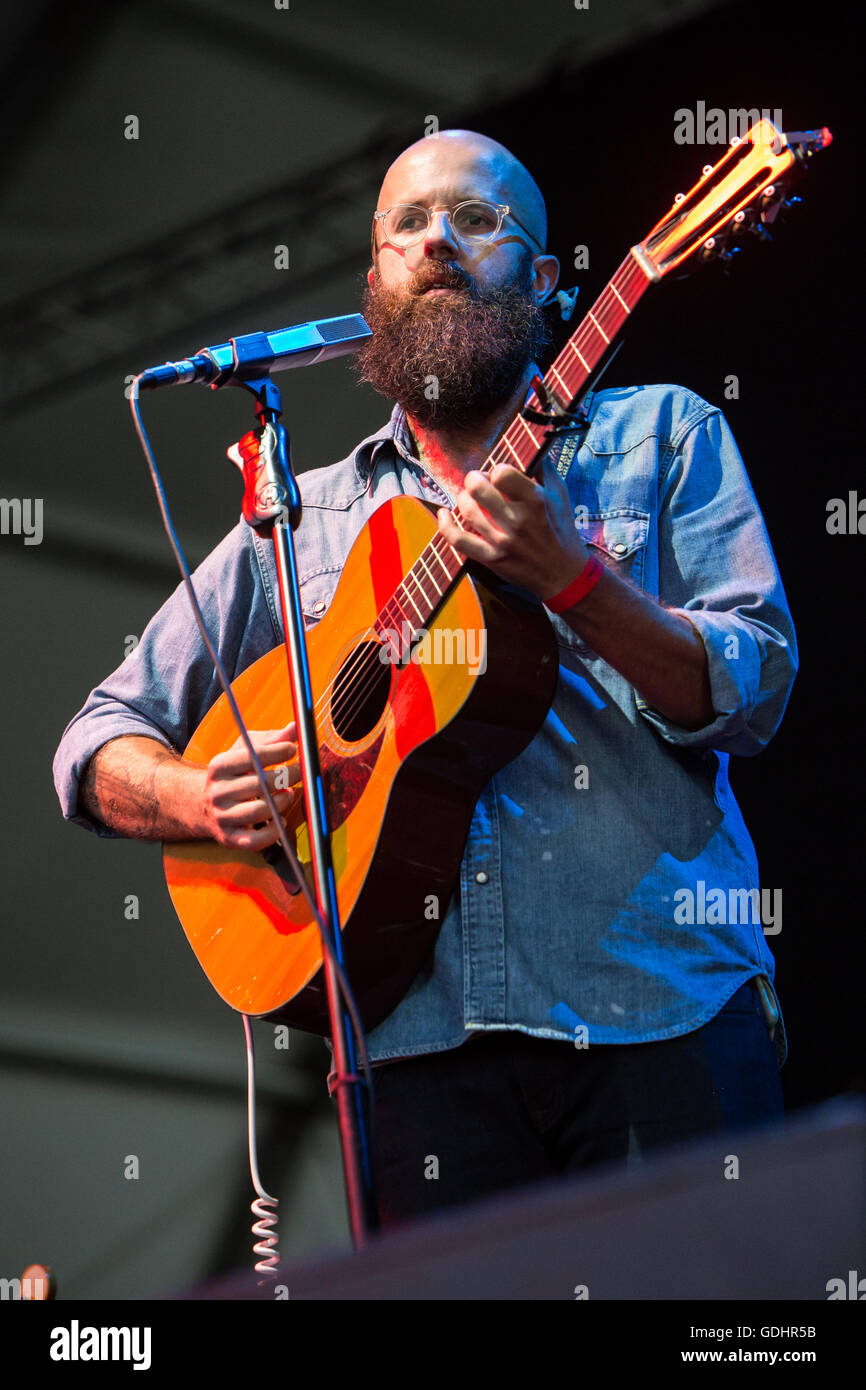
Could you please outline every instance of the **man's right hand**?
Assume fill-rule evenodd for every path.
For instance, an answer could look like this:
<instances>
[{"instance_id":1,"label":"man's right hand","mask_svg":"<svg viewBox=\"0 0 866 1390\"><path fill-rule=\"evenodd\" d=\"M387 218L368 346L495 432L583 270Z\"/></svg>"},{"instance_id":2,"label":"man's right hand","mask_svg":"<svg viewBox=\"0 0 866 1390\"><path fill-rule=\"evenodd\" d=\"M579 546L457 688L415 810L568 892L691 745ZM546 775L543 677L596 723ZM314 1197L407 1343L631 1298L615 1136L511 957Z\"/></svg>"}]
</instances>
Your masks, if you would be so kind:
<instances>
[{"instance_id":1,"label":"man's right hand","mask_svg":"<svg viewBox=\"0 0 866 1390\"><path fill-rule=\"evenodd\" d=\"M192 764L153 738L126 734L103 744L91 758L81 784L80 801L90 815L123 836L169 842L210 838L228 847L259 850L277 842L278 834L262 796L247 749L240 738L225 752L217 755L207 764ZM292 811L299 795L300 768L296 761L295 724L277 730L251 731L251 741L265 769L270 791L276 791L276 806L284 819ZM275 789L279 766L288 764L280 790Z\"/></svg>"},{"instance_id":2,"label":"man's right hand","mask_svg":"<svg viewBox=\"0 0 866 1390\"><path fill-rule=\"evenodd\" d=\"M259 851L276 842L279 837L269 809L263 798L260 785L244 740L239 737L229 750L214 756L208 765L204 789L204 816L210 837L223 846ZM296 758L296 725L292 723L280 730L250 731L250 740L263 765L267 782L278 811L284 820L296 804L300 794L300 768ZM276 789L276 780L282 769L281 789Z\"/></svg>"}]
</instances>

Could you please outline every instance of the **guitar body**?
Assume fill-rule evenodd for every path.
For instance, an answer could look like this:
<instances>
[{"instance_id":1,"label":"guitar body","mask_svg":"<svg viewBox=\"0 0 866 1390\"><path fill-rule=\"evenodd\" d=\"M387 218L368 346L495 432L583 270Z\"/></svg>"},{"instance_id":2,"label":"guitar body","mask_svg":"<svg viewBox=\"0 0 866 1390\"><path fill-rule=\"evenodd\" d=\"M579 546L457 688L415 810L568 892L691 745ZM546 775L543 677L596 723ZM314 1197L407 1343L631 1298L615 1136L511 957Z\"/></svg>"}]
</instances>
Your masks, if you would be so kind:
<instances>
[{"instance_id":1,"label":"guitar body","mask_svg":"<svg viewBox=\"0 0 866 1390\"><path fill-rule=\"evenodd\" d=\"M375 1027L396 1005L431 952L454 887L476 800L492 774L525 749L542 723L552 700L559 669L554 633L541 605L525 592L503 583L486 570L471 569L458 579L429 623L417 660L394 665L372 630L383 605L437 531L434 511L416 499L400 496L379 508L354 542L327 614L307 635L321 761L328 804L345 965L366 1028ZM263 853L225 848L212 841L167 843L163 862L172 901L194 952L217 993L237 1010L326 1036L330 1031L318 927L279 847ZM282 728L293 716L285 647L279 646L238 676L232 687L248 729ZM205 716L184 753L200 765L235 743L238 733L224 695ZM290 826L309 885L313 887L305 813L300 797Z\"/></svg>"}]
</instances>

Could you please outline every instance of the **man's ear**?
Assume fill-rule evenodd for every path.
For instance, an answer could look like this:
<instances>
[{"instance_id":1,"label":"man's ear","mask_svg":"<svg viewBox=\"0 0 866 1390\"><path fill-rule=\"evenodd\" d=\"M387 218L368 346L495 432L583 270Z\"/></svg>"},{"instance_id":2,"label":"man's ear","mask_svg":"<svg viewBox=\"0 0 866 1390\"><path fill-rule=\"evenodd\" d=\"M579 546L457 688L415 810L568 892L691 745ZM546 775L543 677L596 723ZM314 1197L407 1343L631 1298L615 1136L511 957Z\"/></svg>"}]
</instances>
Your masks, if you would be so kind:
<instances>
[{"instance_id":1,"label":"man's ear","mask_svg":"<svg viewBox=\"0 0 866 1390\"><path fill-rule=\"evenodd\" d=\"M368 270L366 277L368 286L372 290L374 286L376 274L375 268L372 265Z\"/></svg>"},{"instance_id":2,"label":"man's ear","mask_svg":"<svg viewBox=\"0 0 866 1390\"><path fill-rule=\"evenodd\" d=\"M543 305L553 294L559 279L560 269L560 264L557 258L551 255L541 255L535 257L533 263L534 286L538 303Z\"/></svg>"}]
</instances>

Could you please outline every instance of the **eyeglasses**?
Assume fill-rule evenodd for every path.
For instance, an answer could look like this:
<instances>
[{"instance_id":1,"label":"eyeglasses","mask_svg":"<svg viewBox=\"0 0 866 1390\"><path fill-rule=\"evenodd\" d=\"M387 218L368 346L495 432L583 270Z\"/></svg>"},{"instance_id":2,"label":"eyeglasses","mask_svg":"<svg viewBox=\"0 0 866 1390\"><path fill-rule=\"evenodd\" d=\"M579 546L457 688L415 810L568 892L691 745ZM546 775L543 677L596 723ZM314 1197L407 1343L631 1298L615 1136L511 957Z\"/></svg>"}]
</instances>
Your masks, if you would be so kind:
<instances>
[{"instance_id":1,"label":"eyeglasses","mask_svg":"<svg viewBox=\"0 0 866 1390\"><path fill-rule=\"evenodd\" d=\"M500 230L505 216L509 215L536 244L541 245L515 216L508 205L499 205L477 200L467 200L451 208L429 208L418 205L399 204L383 211L374 213L374 230L376 221L380 222L385 241L397 247L408 247L418 242L427 234L434 211L447 212L453 233L461 240L476 243L490 241Z\"/></svg>"}]
</instances>

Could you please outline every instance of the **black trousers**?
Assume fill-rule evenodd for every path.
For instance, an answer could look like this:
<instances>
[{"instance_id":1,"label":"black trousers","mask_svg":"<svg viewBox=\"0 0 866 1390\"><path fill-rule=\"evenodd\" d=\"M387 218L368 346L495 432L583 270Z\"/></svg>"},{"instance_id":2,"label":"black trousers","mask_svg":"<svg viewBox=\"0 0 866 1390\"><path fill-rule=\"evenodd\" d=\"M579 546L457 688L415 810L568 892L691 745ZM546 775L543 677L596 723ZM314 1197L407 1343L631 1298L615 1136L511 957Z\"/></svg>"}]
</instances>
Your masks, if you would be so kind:
<instances>
[{"instance_id":1,"label":"black trousers","mask_svg":"<svg viewBox=\"0 0 866 1390\"><path fill-rule=\"evenodd\" d=\"M777 1062L757 990L751 982L743 986L713 1020L691 1033L660 1042L576 1048L563 1040L540 1039L514 1031L485 1033L452 1050L394 1062L375 1069L376 1127L376 1178L382 1228L526 1183L582 1171L601 1163L628 1159L715 1132L733 1132L782 1119L783 1105Z\"/></svg>"}]
</instances>

